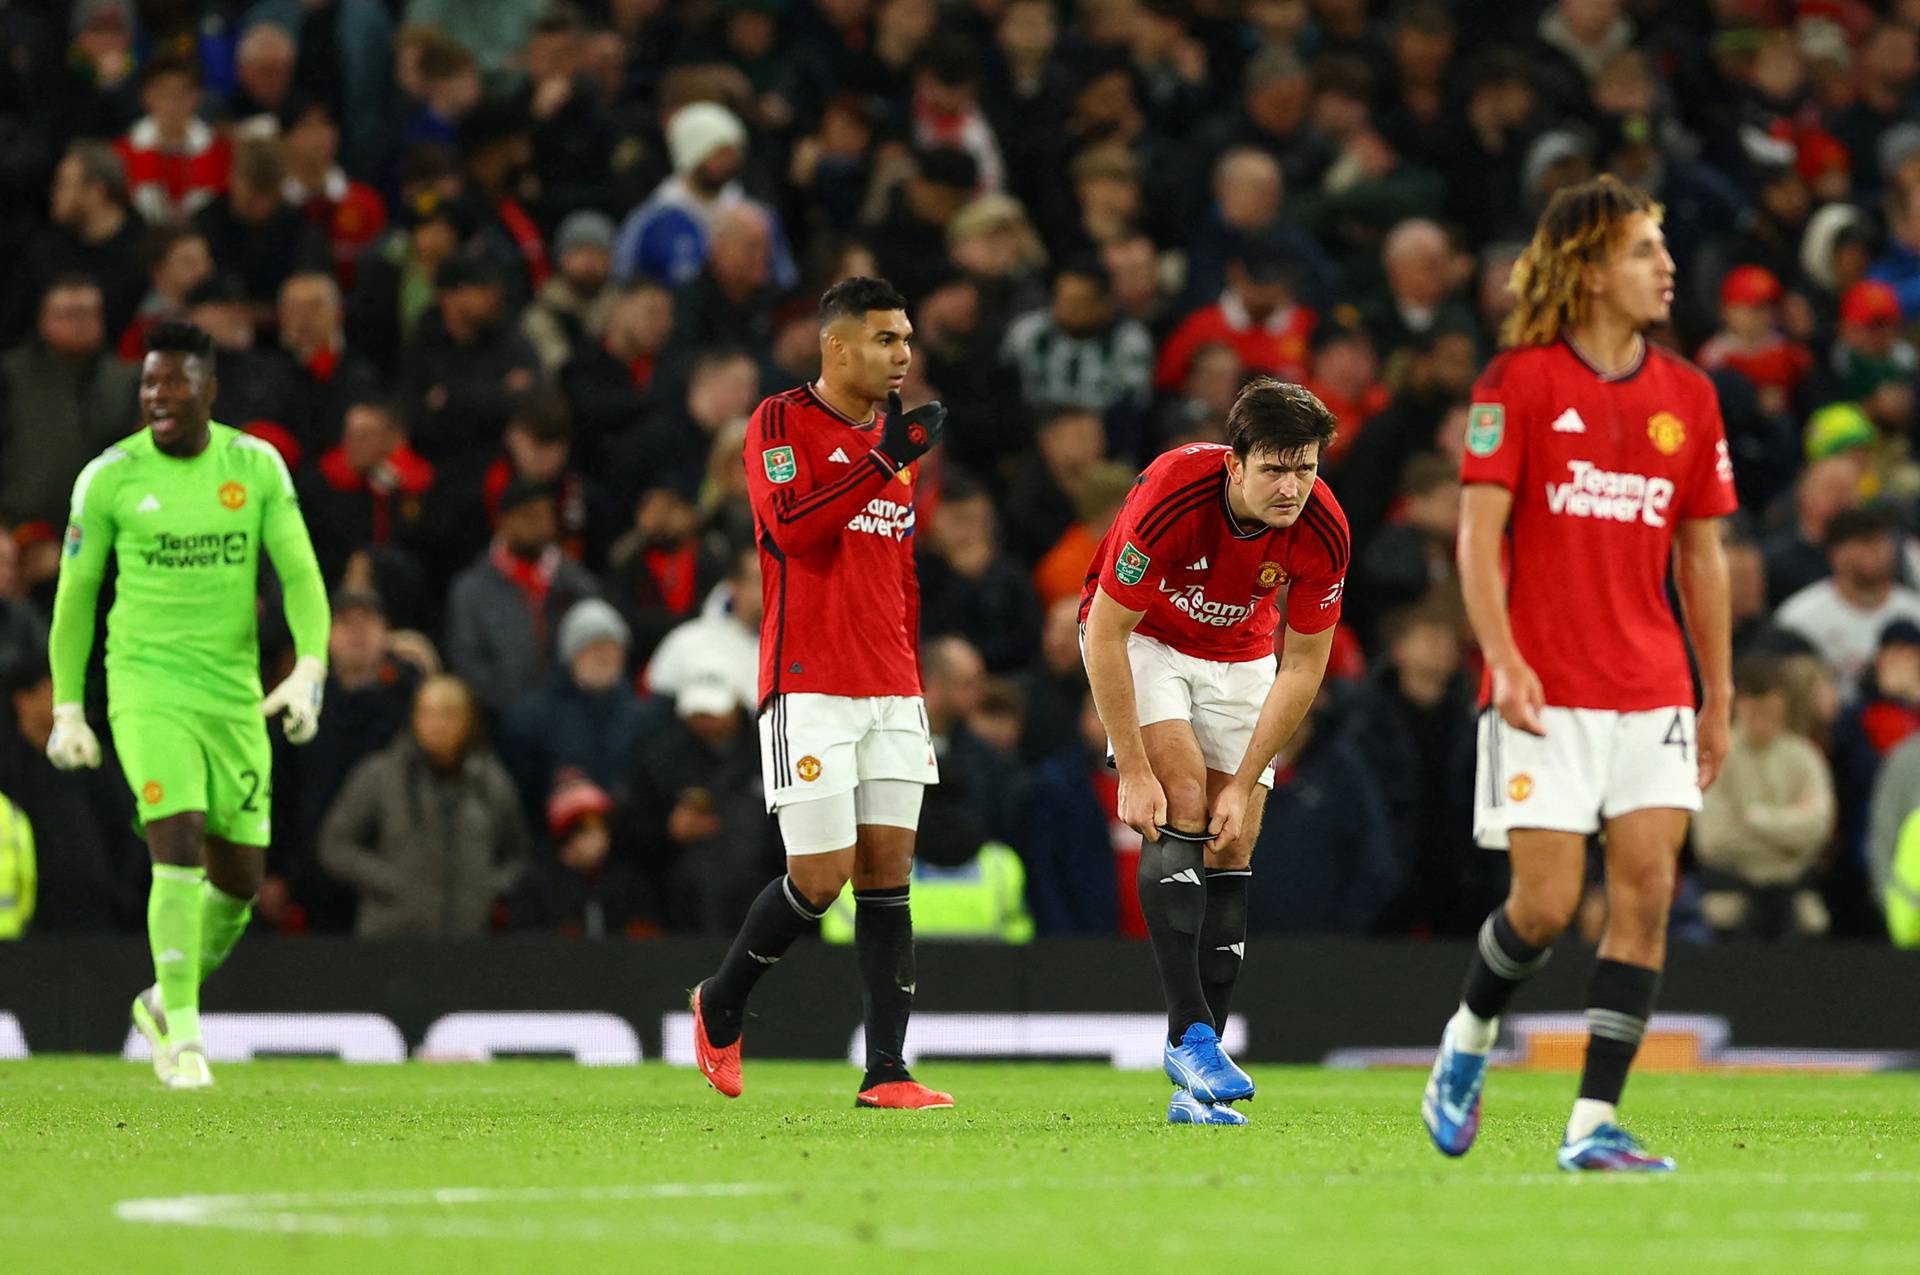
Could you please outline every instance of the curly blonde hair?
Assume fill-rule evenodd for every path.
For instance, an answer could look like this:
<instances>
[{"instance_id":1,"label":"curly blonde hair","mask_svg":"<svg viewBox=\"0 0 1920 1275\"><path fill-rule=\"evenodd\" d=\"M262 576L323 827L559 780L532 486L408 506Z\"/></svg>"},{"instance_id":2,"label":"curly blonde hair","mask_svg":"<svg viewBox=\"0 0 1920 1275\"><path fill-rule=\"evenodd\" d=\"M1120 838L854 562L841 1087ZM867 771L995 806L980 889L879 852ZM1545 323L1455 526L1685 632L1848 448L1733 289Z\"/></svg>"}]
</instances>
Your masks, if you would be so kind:
<instances>
[{"instance_id":1,"label":"curly blonde hair","mask_svg":"<svg viewBox=\"0 0 1920 1275\"><path fill-rule=\"evenodd\" d=\"M1662 207L1644 193L1607 174L1557 191L1540 218L1533 238L1515 263L1507 286L1517 303L1501 325L1502 347L1539 346L1553 343L1566 328L1578 325L1586 316L1588 300L1581 285L1583 268L1602 263L1617 242L1629 216L1645 212L1658 221Z\"/></svg>"}]
</instances>

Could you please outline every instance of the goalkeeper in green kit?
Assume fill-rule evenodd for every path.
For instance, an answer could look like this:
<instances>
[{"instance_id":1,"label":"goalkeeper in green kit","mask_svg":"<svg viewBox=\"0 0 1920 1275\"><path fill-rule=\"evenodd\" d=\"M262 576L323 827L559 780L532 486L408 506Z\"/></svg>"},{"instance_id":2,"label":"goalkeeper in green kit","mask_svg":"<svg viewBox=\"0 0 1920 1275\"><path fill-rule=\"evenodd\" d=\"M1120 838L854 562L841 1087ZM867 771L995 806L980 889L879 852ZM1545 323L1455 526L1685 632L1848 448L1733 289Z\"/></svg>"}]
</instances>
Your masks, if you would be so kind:
<instances>
[{"instance_id":1,"label":"goalkeeper in green kit","mask_svg":"<svg viewBox=\"0 0 1920 1275\"><path fill-rule=\"evenodd\" d=\"M133 1002L133 1022L152 1044L155 1071L170 1088L203 1088L213 1083L199 1032L200 981L223 961L245 928L262 879L270 826L271 758L265 719L280 712L288 741L305 744L318 729L330 619L324 586L284 461L270 445L209 419L217 387L211 338L197 326L169 322L150 332L139 388L142 430L106 449L83 469L74 485L50 637L55 722L46 751L60 769L99 765L101 748L81 705L99 591L110 555L118 564L116 596L107 618L107 714L154 864L147 926L157 981ZM256 620L257 576L263 546L280 578L297 658L292 673L262 700Z\"/></svg>"}]
</instances>

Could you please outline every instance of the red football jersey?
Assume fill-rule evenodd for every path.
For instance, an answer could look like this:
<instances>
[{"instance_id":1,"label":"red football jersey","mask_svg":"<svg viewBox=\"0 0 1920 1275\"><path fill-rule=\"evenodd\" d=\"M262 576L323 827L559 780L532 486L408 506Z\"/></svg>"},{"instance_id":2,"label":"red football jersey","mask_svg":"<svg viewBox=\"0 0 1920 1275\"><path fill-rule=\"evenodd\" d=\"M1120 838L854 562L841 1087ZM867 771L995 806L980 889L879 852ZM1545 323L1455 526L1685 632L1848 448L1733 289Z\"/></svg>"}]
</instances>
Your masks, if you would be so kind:
<instances>
[{"instance_id":1,"label":"red football jersey","mask_svg":"<svg viewBox=\"0 0 1920 1275\"><path fill-rule=\"evenodd\" d=\"M1637 712L1694 702L1684 638L1665 590L1675 530L1681 520L1723 516L1738 507L1716 391L1706 376L1682 358L1649 343L1640 363L1623 374L1604 378L1565 341L1505 352L1492 362L1474 388L1461 481L1496 484L1514 493L1506 549L1509 611L1516 645L1542 681L1547 705ZM1489 695L1490 678L1483 678L1483 704Z\"/></svg>"},{"instance_id":2,"label":"red football jersey","mask_svg":"<svg viewBox=\"0 0 1920 1275\"><path fill-rule=\"evenodd\" d=\"M1240 525L1227 506L1228 446L1197 443L1160 455L1142 474L1101 544L1083 588L1080 618L1085 621L1098 588L1129 609L1146 613L1135 630L1193 657L1230 663L1274 655L1280 589L1287 590L1287 624L1302 634L1321 632L1338 622L1351 543L1345 515L1325 483L1318 479L1296 522L1286 529Z\"/></svg>"},{"instance_id":3,"label":"red football jersey","mask_svg":"<svg viewBox=\"0 0 1920 1275\"><path fill-rule=\"evenodd\" d=\"M900 471L873 450L881 438L882 414L863 426L831 408L807 385L763 400L750 419L744 456L762 570L764 607L759 688L762 707L780 693L816 693L854 697L921 694L918 653L919 596L912 551L916 465Z\"/></svg>"}]
</instances>

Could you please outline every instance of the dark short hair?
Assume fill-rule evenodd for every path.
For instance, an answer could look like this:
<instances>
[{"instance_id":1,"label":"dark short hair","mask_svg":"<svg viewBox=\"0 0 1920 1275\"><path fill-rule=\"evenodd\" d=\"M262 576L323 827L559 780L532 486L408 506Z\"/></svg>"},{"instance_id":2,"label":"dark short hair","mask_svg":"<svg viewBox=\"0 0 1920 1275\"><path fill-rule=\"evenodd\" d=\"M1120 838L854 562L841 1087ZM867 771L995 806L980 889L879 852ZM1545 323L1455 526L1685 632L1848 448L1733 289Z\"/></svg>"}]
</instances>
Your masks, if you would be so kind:
<instances>
[{"instance_id":1,"label":"dark short hair","mask_svg":"<svg viewBox=\"0 0 1920 1275\"><path fill-rule=\"evenodd\" d=\"M146 344L148 353L176 353L211 361L214 355L214 341L205 329L186 321L172 320L157 324L147 333Z\"/></svg>"},{"instance_id":2,"label":"dark short hair","mask_svg":"<svg viewBox=\"0 0 1920 1275\"><path fill-rule=\"evenodd\" d=\"M142 85L151 84L160 78L170 75L184 76L197 88L203 84L201 68L197 58L176 53L166 53L156 57L149 64L142 77Z\"/></svg>"},{"instance_id":3,"label":"dark short hair","mask_svg":"<svg viewBox=\"0 0 1920 1275\"><path fill-rule=\"evenodd\" d=\"M1823 540L1823 548L1828 551L1851 541L1891 536L1896 525L1892 512L1881 506L1869 505L1860 508L1841 510L1830 519Z\"/></svg>"},{"instance_id":4,"label":"dark short hair","mask_svg":"<svg viewBox=\"0 0 1920 1275\"><path fill-rule=\"evenodd\" d=\"M1227 440L1242 462L1255 453L1265 451L1284 456L1313 444L1323 451L1332 440L1337 428L1337 418L1312 392L1299 385L1260 375L1244 385L1228 414L1226 425Z\"/></svg>"},{"instance_id":5,"label":"dark short hair","mask_svg":"<svg viewBox=\"0 0 1920 1275\"><path fill-rule=\"evenodd\" d=\"M1733 671L1734 690L1736 695L1743 698L1762 696L1785 690L1786 684L1779 660L1768 656L1756 655L1744 658L1737 662Z\"/></svg>"},{"instance_id":6,"label":"dark short hair","mask_svg":"<svg viewBox=\"0 0 1920 1275\"><path fill-rule=\"evenodd\" d=\"M508 423L509 427L517 428L536 441L551 443L572 442L573 426L568 402L562 394L552 389L535 389L526 392L515 400Z\"/></svg>"},{"instance_id":7,"label":"dark short hair","mask_svg":"<svg viewBox=\"0 0 1920 1275\"><path fill-rule=\"evenodd\" d=\"M818 317L823 325L842 318L862 319L870 311L906 310L906 298L887 280L869 276L854 276L832 285L821 295Z\"/></svg>"},{"instance_id":8,"label":"dark short hair","mask_svg":"<svg viewBox=\"0 0 1920 1275\"><path fill-rule=\"evenodd\" d=\"M124 162L120 156L109 144L95 140L77 141L67 149L66 158L76 159L80 164L83 184L100 186L115 204L125 208L128 202L128 185Z\"/></svg>"},{"instance_id":9,"label":"dark short hair","mask_svg":"<svg viewBox=\"0 0 1920 1275\"><path fill-rule=\"evenodd\" d=\"M1104 295L1112 289L1110 275L1103 262L1096 256L1090 253L1076 253L1064 259L1054 272L1054 282L1069 276L1091 280Z\"/></svg>"}]
</instances>

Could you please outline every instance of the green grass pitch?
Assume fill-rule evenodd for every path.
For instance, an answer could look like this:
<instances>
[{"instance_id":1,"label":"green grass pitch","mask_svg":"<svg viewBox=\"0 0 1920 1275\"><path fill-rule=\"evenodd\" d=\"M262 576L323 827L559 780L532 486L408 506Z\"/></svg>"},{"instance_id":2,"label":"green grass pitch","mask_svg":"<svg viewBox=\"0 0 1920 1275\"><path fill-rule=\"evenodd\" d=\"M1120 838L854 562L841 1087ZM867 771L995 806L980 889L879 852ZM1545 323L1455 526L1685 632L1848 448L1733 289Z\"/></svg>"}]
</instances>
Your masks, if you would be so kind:
<instances>
[{"instance_id":1,"label":"green grass pitch","mask_svg":"<svg viewBox=\"0 0 1920 1275\"><path fill-rule=\"evenodd\" d=\"M856 1112L849 1067L748 1060L746 1097L727 1103L679 1068L592 1069L552 1062L375 1067L293 1060L222 1066L209 1093L165 1093L144 1066L111 1060L50 1057L0 1065L0 1269L9 1272L327 1272L814 1272L1264 1272L1607 1272L1920 1271L1920 1076L1640 1076L1624 1115L1649 1146L1679 1158L1682 1172L1668 1179L1571 1178L1551 1158L1574 1084L1570 1075L1495 1072L1481 1142L1463 1161L1446 1161L1429 1147L1417 1119L1421 1074L1254 1067L1261 1089L1248 1129L1165 1127L1166 1085L1155 1075L1087 1066L926 1064L922 1078L956 1091L953 1112Z\"/></svg>"}]
</instances>

